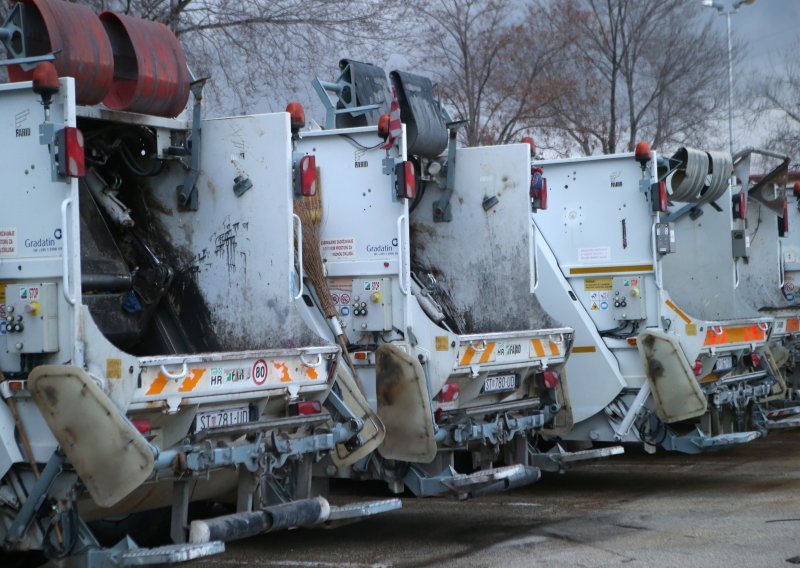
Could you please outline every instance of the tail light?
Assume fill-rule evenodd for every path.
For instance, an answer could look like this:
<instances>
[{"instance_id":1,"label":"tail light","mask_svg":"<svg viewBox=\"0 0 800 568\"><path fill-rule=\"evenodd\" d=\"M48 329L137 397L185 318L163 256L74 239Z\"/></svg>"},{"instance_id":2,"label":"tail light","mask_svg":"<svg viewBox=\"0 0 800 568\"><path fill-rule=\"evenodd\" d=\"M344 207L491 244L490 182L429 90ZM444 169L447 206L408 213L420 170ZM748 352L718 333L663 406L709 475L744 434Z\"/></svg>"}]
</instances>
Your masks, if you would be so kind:
<instances>
[{"instance_id":1,"label":"tail light","mask_svg":"<svg viewBox=\"0 0 800 568\"><path fill-rule=\"evenodd\" d=\"M416 196L416 189L415 170L413 162L407 160L397 165L395 169L396 177L396 184L395 191L398 199L404 198L413 200Z\"/></svg>"},{"instance_id":2,"label":"tail light","mask_svg":"<svg viewBox=\"0 0 800 568\"><path fill-rule=\"evenodd\" d=\"M297 183L296 194L300 196L310 197L316 195L317 189L317 172L315 155L305 155L299 159L297 168L296 183Z\"/></svg>"},{"instance_id":3,"label":"tail light","mask_svg":"<svg viewBox=\"0 0 800 568\"><path fill-rule=\"evenodd\" d=\"M779 237L785 237L789 230L788 200L785 197L783 205L783 216L778 218L778 229Z\"/></svg>"},{"instance_id":4,"label":"tail light","mask_svg":"<svg viewBox=\"0 0 800 568\"><path fill-rule=\"evenodd\" d=\"M547 198L548 196L547 181L543 175L542 168L534 167L531 171L531 181L530 194L532 209L535 211L540 209L545 210L547 209Z\"/></svg>"},{"instance_id":5,"label":"tail light","mask_svg":"<svg viewBox=\"0 0 800 568\"><path fill-rule=\"evenodd\" d=\"M742 191L737 194L732 196L732 211L734 220L738 219L743 220L746 218L746 193Z\"/></svg>"},{"instance_id":6,"label":"tail light","mask_svg":"<svg viewBox=\"0 0 800 568\"><path fill-rule=\"evenodd\" d=\"M460 393L460 388L458 384L454 383L446 383L442 388L439 393L438 398L439 402L453 402L458 400Z\"/></svg>"},{"instance_id":7,"label":"tail light","mask_svg":"<svg viewBox=\"0 0 800 568\"><path fill-rule=\"evenodd\" d=\"M651 151L650 147L648 143L644 141L641 141L636 144L634 155L635 153L635 158L641 165L644 168L646 164L651 158Z\"/></svg>"},{"instance_id":8,"label":"tail light","mask_svg":"<svg viewBox=\"0 0 800 568\"><path fill-rule=\"evenodd\" d=\"M699 357L694 363L693 368L693 372L695 376L700 376L702 373L703 369L703 365L702 361Z\"/></svg>"},{"instance_id":9,"label":"tail light","mask_svg":"<svg viewBox=\"0 0 800 568\"><path fill-rule=\"evenodd\" d=\"M320 414L321 412L321 402L314 400L316 401L301 401L290 403L288 406L288 416L304 416Z\"/></svg>"},{"instance_id":10,"label":"tail light","mask_svg":"<svg viewBox=\"0 0 800 568\"><path fill-rule=\"evenodd\" d=\"M84 148L84 139L80 130L74 127L65 127L56 134L56 144L58 148L58 174L62 176L77 177L83 177L85 173Z\"/></svg>"},{"instance_id":11,"label":"tail light","mask_svg":"<svg viewBox=\"0 0 800 568\"><path fill-rule=\"evenodd\" d=\"M300 102L289 102L285 110L290 116L290 126L293 132L302 129L306 123L306 118L304 108Z\"/></svg>"},{"instance_id":12,"label":"tail light","mask_svg":"<svg viewBox=\"0 0 800 568\"><path fill-rule=\"evenodd\" d=\"M542 382L545 387L549 389L553 389L557 387L559 382L560 377L557 371L548 370L541 372Z\"/></svg>"},{"instance_id":13,"label":"tail light","mask_svg":"<svg viewBox=\"0 0 800 568\"><path fill-rule=\"evenodd\" d=\"M656 212L667 213L669 204L668 201L668 195L665 181L662 180L657 183L652 184L651 189L652 212Z\"/></svg>"},{"instance_id":14,"label":"tail light","mask_svg":"<svg viewBox=\"0 0 800 568\"><path fill-rule=\"evenodd\" d=\"M145 436L149 435L152 431L152 427L150 419L144 418L135 418L130 420L131 423L138 432Z\"/></svg>"}]
</instances>

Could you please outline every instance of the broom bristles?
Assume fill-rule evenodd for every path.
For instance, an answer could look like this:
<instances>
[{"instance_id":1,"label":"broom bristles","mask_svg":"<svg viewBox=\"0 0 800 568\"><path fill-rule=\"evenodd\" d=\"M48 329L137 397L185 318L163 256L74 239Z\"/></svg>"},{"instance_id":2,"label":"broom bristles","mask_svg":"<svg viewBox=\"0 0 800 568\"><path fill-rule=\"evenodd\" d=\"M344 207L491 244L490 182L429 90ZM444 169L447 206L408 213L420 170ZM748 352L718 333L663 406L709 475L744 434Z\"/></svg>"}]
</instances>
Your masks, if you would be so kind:
<instances>
[{"instance_id":1,"label":"broom bristles","mask_svg":"<svg viewBox=\"0 0 800 568\"><path fill-rule=\"evenodd\" d=\"M302 222L302 238L303 268L305 275L311 282L318 294L322 309L327 318L337 317L337 311L332 302L328 283L324 273L324 265L320 248L321 237L320 232L320 227L322 219L322 206L321 195L319 191L313 196L305 197L294 201L294 210Z\"/></svg>"}]
</instances>

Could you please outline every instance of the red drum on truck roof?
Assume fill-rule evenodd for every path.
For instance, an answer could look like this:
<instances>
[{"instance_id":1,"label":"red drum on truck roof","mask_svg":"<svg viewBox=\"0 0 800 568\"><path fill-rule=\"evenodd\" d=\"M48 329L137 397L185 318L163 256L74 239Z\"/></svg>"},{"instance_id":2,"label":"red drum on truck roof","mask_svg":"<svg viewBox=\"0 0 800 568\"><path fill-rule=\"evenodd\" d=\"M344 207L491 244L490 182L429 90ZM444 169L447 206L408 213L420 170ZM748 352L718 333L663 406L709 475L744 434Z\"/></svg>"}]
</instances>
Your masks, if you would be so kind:
<instances>
[{"instance_id":1,"label":"red drum on truck roof","mask_svg":"<svg viewBox=\"0 0 800 568\"><path fill-rule=\"evenodd\" d=\"M76 99L79 104L91 105L101 102L111 87L113 76L114 60L110 41L97 15L88 6L57 0L22 0L23 10L25 41L27 48L27 56L41 55L60 50L53 62L60 77L70 76L76 79ZM9 65L8 70L9 80L13 82L32 80L33 70L25 71L18 65Z\"/></svg>"},{"instance_id":2,"label":"red drum on truck roof","mask_svg":"<svg viewBox=\"0 0 800 568\"><path fill-rule=\"evenodd\" d=\"M112 45L114 64L113 83L103 103L112 109L169 117L174 117L185 108L190 90L190 80L183 49L172 31L163 24L111 12L104 12L100 16Z\"/></svg>"}]
</instances>

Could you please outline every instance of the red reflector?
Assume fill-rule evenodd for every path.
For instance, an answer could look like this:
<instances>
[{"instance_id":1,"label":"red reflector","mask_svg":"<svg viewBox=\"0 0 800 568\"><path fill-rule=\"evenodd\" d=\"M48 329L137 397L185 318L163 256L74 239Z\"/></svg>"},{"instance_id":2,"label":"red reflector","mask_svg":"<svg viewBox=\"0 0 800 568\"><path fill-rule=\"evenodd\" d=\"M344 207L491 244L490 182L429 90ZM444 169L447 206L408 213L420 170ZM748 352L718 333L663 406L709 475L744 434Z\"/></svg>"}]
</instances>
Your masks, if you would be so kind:
<instances>
[{"instance_id":1,"label":"red reflector","mask_svg":"<svg viewBox=\"0 0 800 568\"><path fill-rule=\"evenodd\" d=\"M635 159L639 162L644 166L651 158L651 151L648 143L644 141L641 141L636 144L635 151Z\"/></svg>"},{"instance_id":2,"label":"red reflector","mask_svg":"<svg viewBox=\"0 0 800 568\"><path fill-rule=\"evenodd\" d=\"M378 135L385 140L387 139L390 133L391 114L385 114L380 116L378 123Z\"/></svg>"},{"instance_id":3,"label":"red reflector","mask_svg":"<svg viewBox=\"0 0 800 568\"><path fill-rule=\"evenodd\" d=\"M416 196L416 189L415 170L413 162L406 161L397 165L395 169L396 179L396 197L400 199L404 198L413 200Z\"/></svg>"},{"instance_id":4,"label":"red reflector","mask_svg":"<svg viewBox=\"0 0 800 568\"><path fill-rule=\"evenodd\" d=\"M693 366L693 372L695 376L699 376L702 373L703 369L703 364L700 358L697 358Z\"/></svg>"},{"instance_id":5,"label":"red reflector","mask_svg":"<svg viewBox=\"0 0 800 568\"><path fill-rule=\"evenodd\" d=\"M63 176L76 177L83 177L85 172L84 153L84 139L80 130L74 127L64 127L58 134L58 141L57 139L59 161L58 166L58 173Z\"/></svg>"},{"instance_id":6,"label":"red reflector","mask_svg":"<svg viewBox=\"0 0 800 568\"><path fill-rule=\"evenodd\" d=\"M355 359L358 360L366 360L368 357L368 353L365 351L358 351L353 354Z\"/></svg>"},{"instance_id":7,"label":"red reflector","mask_svg":"<svg viewBox=\"0 0 800 568\"><path fill-rule=\"evenodd\" d=\"M748 365L751 369L756 369L760 367L762 361L761 356L756 353L752 353L746 356L746 361Z\"/></svg>"},{"instance_id":8,"label":"red reflector","mask_svg":"<svg viewBox=\"0 0 800 568\"><path fill-rule=\"evenodd\" d=\"M7 382L10 392L15 393L23 390L27 387L24 380L10 380Z\"/></svg>"},{"instance_id":9,"label":"red reflector","mask_svg":"<svg viewBox=\"0 0 800 568\"><path fill-rule=\"evenodd\" d=\"M746 205L747 201L745 192L742 191L732 197L732 206L733 216L734 220L739 219L744 220L746 217Z\"/></svg>"},{"instance_id":10,"label":"red reflector","mask_svg":"<svg viewBox=\"0 0 800 568\"><path fill-rule=\"evenodd\" d=\"M298 130L303 128L306 124L305 112L301 103L295 101L288 103L285 110L290 116L290 125L292 130Z\"/></svg>"},{"instance_id":11,"label":"red reflector","mask_svg":"<svg viewBox=\"0 0 800 568\"><path fill-rule=\"evenodd\" d=\"M302 401L300 402L294 403L294 407L295 411L293 415L297 415L301 416L319 414L321 411L321 403L318 401Z\"/></svg>"},{"instance_id":12,"label":"red reflector","mask_svg":"<svg viewBox=\"0 0 800 568\"><path fill-rule=\"evenodd\" d=\"M133 426L143 435L147 435L151 433L152 428L150 419L144 418L135 418L130 420Z\"/></svg>"},{"instance_id":13,"label":"red reflector","mask_svg":"<svg viewBox=\"0 0 800 568\"><path fill-rule=\"evenodd\" d=\"M660 181L658 185L658 189L659 193L658 197L659 199L659 211L665 214L668 210L668 195L665 181Z\"/></svg>"},{"instance_id":14,"label":"red reflector","mask_svg":"<svg viewBox=\"0 0 800 568\"><path fill-rule=\"evenodd\" d=\"M299 162L300 178L300 194L307 197L315 195L317 190L317 173L315 157L314 155L306 155L301 158Z\"/></svg>"},{"instance_id":15,"label":"red reflector","mask_svg":"<svg viewBox=\"0 0 800 568\"><path fill-rule=\"evenodd\" d=\"M530 194L533 210L543 209L547 209L547 180L542 174L542 169L538 167L532 167L531 172L531 181Z\"/></svg>"},{"instance_id":16,"label":"red reflector","mask_svg":"<svg viewBox=\"0 0 800 568\"><path fill-rule=\"evenodd\" d=\"M543 371L542 375L544 386L549 389L553 389L558 385L559 379L559 374L555 371Z\"/></svg>"},{"instance_id":17,"label":"red reflector","mask_svg":"<svg viewBox=\"0 0 800 568\"><path fill-rule=\"evenodd\" d=\"M460 388L458 384L454 383L446 383L442 388L438 396L439 402L451 402L457 400L460 394Z\"/></svg>"}]
</instances>

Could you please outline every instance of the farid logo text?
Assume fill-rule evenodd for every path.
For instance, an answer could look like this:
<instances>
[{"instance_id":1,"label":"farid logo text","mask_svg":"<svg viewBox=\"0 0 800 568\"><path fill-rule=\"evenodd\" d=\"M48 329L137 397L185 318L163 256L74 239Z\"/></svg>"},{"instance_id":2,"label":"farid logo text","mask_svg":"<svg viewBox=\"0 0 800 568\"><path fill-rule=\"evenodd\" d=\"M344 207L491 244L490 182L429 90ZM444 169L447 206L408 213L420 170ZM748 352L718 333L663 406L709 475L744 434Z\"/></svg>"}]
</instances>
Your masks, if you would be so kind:
<instances>
[{"instance_id":1,"label":"farid logo text","mask_svg":"<svg viewBox=\"0 0 800 568\"><path fill-rule=\"evenodd\" d=\"M20 112L15 115L15 133L16 137L27 137L31 136L31 127L25 127L24 125L30 113L29 109L25 110Z\"/></svg>"}]
</instances>

